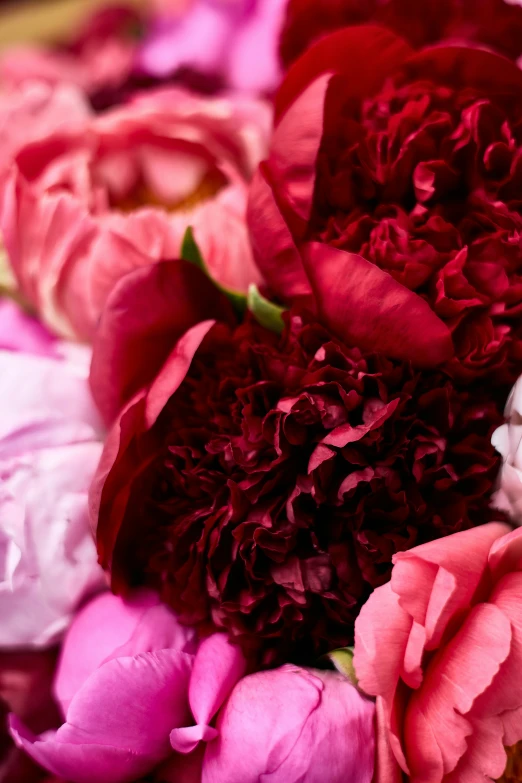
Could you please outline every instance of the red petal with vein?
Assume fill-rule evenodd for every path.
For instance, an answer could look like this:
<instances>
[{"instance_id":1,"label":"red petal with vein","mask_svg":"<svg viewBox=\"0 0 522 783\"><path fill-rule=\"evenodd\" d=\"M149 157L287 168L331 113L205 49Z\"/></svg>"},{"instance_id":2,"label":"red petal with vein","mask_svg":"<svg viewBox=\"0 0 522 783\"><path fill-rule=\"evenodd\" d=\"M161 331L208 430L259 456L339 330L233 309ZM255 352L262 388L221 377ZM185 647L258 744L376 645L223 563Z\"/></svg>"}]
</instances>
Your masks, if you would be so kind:
<instances>
[{"instance_id":1,"label":"red petal with vein","mask_svg":"<svg viewBox=\"0 0 522 783\"><path fill-rule=\"evenodd\" d=\"M450 333L447 327L433 312L425 301L393 279L390 275L360 256L335 249L319 243L310 243L303 248L303 262L312 286L319 314L324 323L343 340L364 350L377 351L395 359L412 361L415 365L426 368L435 367L450 358L454 352Z\"/></svg>"},{"instance_id":2,"label":"red petal with vein","mask_svg":"<svg viewBox=\"0 0 522 783\"><path fill-rule=\"evenodd\" d=\"M284 300L295 301L311 300L311 289L301 262L301 258L287 224L276 201L275 193L267 179L267 164L263 163L255 174L250 191L247 217L254 256L263 276L273 291Z\"/></svg>"}]
</instances>

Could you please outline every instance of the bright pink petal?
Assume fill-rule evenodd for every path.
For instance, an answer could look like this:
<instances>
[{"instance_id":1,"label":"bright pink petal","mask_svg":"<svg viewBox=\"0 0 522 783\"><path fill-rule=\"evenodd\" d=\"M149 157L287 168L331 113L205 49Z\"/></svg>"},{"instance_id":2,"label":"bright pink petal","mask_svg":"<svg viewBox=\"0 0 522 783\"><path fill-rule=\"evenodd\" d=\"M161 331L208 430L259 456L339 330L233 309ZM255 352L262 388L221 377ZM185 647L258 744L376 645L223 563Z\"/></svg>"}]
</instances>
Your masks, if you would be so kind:
<instances>
[{"instance_id":1,"label":"bright pink petal","mask_svg":"<svg viewBox=\"0 0 522 783\"><path fill-rule=\"evenodd\" d=\"M27 353L58 358L59 354L56 348L56 339L34 318L25 313L18 305L9 300L2 300L0 304L0 349L16 351L21 351Z\"/></svg>"},{"instance_id":2,"label":"bright pink petal","mask_svg":"<svg viewBox=\"0 0 522 783\"><path fill-rule=\"evenodd\" d=\"M193 657L170 649L136 655L136 657L111 660L93 673L73 699L67 712L67 721L51 739L34 739L20 732L20 726L14 721L13 732L15 738L33 758L54 773L83 783L88 778L79 777L85 767L92 778L104 783L115 783L140 777L169 755L169 732L173 726L185 724L189 716L187 693Z\"/></svg>"},{"instance_id":3,"label":"bright pink petal","mask_svg":"<svg viewBox=\"0 0 522 783\"><path fill-rule=\"evenodd\" d=\"M149 590L140 590L123 599L110 593L105 593L91 600L77 615L65 638L55 679L55 693L65 713L71 700L91 674L105 662L117 657L126 657L157 650L167 649L194 654L197 647L194 629L180 625L172 611L162 603L154 592Z\"/></svg>"},{"instance_id":4,"label":"bright pink petal","mask_svg":"<svg viewBox=\"0 0 522 783\"><path fill-rule=\"evenodd\" d=\"M433 312L426 301L400 284L390 275L362 257L318 243L310 243L303 248L303 262L315 295L318 311L325 324L343 340L364 350L378 351L393 358L410 361L421 367L435 367L451 357L453 350L451 335L447 327Z\"/></svg>"},{"instance_id":5,"label":"bright pink petal","mask_svg":"<svg viewBox=\"0 0 522 783\"><path fill-rule=\"evenodd\" d=\"M189 700L192 713L198 725L194 727L175 729L170 736L172 747L181 752L190 752L200 740L208 741L214 738L215 732L208 725L246 670L246 661L240 647L231 643L226 634L214 634L201 642L195 659L189 686Z\"/></svg>"}]
</instances>

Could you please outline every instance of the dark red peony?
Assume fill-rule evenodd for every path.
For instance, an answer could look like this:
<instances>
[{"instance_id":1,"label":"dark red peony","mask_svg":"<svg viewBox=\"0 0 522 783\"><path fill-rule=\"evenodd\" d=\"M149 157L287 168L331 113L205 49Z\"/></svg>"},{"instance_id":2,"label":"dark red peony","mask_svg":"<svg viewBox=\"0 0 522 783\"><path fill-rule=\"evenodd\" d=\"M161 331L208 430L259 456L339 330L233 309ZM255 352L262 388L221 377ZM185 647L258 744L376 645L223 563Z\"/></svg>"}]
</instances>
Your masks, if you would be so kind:
<instances>
[{"instance_id":1,"label":"dark red peony","mask_svg":"<svg viewBox=\"0 0 522 783\"><path fill-rule=\"evenodd\" d=\"M251 654L260 654L265 665L287 656L302 660L353 641L353 622L372 589L388 580L393 554L415 545L487 521L489 496L498 466L489 435L502 416L479 390L459 391L443 373L417 371L409 364L347 346L306 314L292 309L281 336L262 327L250 316L237 326L223 296L215 293L214 320L201 321L185 304L183 332L179 304L206 298L208 282L200 271L186 262L167 262L131 274L112 294L95 347L91 386L108 415L134 393L110 434L92 495L100 560L112 573L112 586L118 593L137 583L155 586L186 623L227 629ZM163 323L161 334L172 335L151 360L155 321Z\"/></svg>"},{"instance_id":2,"label":"dark red peony","mask_svg":"<svg viewBox=\"0 0 522 783\"><path fill-rule=\"evenodd\" d=\"M285 23L280 40L280 51L283 62L287 66L294 61L315 41L326 34L346 26L373 23L385 26L403 37L413 46L417 48L449 39L483 44L514 60L522 55L522 9L517 2L502 0L323 0L319 3L314 0L289 0Z\"/></svg>"},{"instance_id":3,"label":"dark red peony","mask_svg":"<svg viewBox=\"0 0 522 783\"><path fill-rule=\"evenodd\" d=\"M334 332L352 344L426 366L440 366L460 385L482 377L486 385L502 385L499 398L520 373L522 350L522 72L511 62L486 51L454 46L437 47L413 53L408 44L382 28L357 27L335 32L311 48L290 70L275 100L278 118L269 159L262 164L251 188L249 220L257 262L270 286L284 302L306 302ZM377 325L372 318L378 301L380 310Z\"/></svg>"}]
</instances>

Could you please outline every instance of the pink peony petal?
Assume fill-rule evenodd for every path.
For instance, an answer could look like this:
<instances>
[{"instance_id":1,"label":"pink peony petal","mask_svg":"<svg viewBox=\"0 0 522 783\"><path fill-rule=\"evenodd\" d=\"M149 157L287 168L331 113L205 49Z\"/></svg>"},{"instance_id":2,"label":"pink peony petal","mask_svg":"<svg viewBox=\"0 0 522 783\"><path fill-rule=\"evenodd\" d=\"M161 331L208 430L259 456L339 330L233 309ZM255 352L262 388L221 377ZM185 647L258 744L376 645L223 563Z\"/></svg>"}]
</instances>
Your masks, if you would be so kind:
<instances>
[{"instance_id":1,"label":"pink peony petal","mask_svg":"<svg viewBox=\"0 0 522 783\"><path fill-rule=\"evenodd\" d=\"M33 758L54 773L81 783L88 779L82 775L87 772L102 783L116 783L140 777L169 754L169 732L173 726L185 724L189 715L187 697L188 683L193 660L192 656L173 650L160 650L129 657L112 660L95 670L72 699L67 712L67 721L51 739L29 737L15 720L12 724L13 736Z\"/></svg>"},{"instance_id":2,"label":"pink peony petal","mask_svg":"<svg viewBox=\"0 0 522 783\"><path fill-rule=\"evenodd\" d=\"M226 634L214 634L201 642L195 659L189 686L189 701L192 712L198 726L173 730L170 736L172 747L179 752L190 752L200 740L211 741L217 734L208 725L246 670L246 661L240 648L230 642Z\"/></svg>"}]
</instances>

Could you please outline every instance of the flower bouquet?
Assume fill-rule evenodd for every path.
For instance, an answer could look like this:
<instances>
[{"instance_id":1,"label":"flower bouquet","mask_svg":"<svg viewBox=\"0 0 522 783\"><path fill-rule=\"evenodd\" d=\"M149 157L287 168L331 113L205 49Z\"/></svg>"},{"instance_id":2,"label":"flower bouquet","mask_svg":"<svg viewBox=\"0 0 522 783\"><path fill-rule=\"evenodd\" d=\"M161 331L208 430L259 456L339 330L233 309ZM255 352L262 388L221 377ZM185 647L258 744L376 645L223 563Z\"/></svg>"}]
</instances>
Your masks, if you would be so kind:
<instances>
[{"instance_id":1,"label":"flower bouquet","mask_svg":"<svg viewBox=\"0 0 522 783\"><path fill-rule=\"evenodd\" d=\"M521 5L505 0L288 0L193 0L99 10L64 42L13 47L0 54L0 233L2 245L0 324L0 778L5 783L517 783L522 782L522 283L522 14Z\"/></svg>"}]
</instances>

